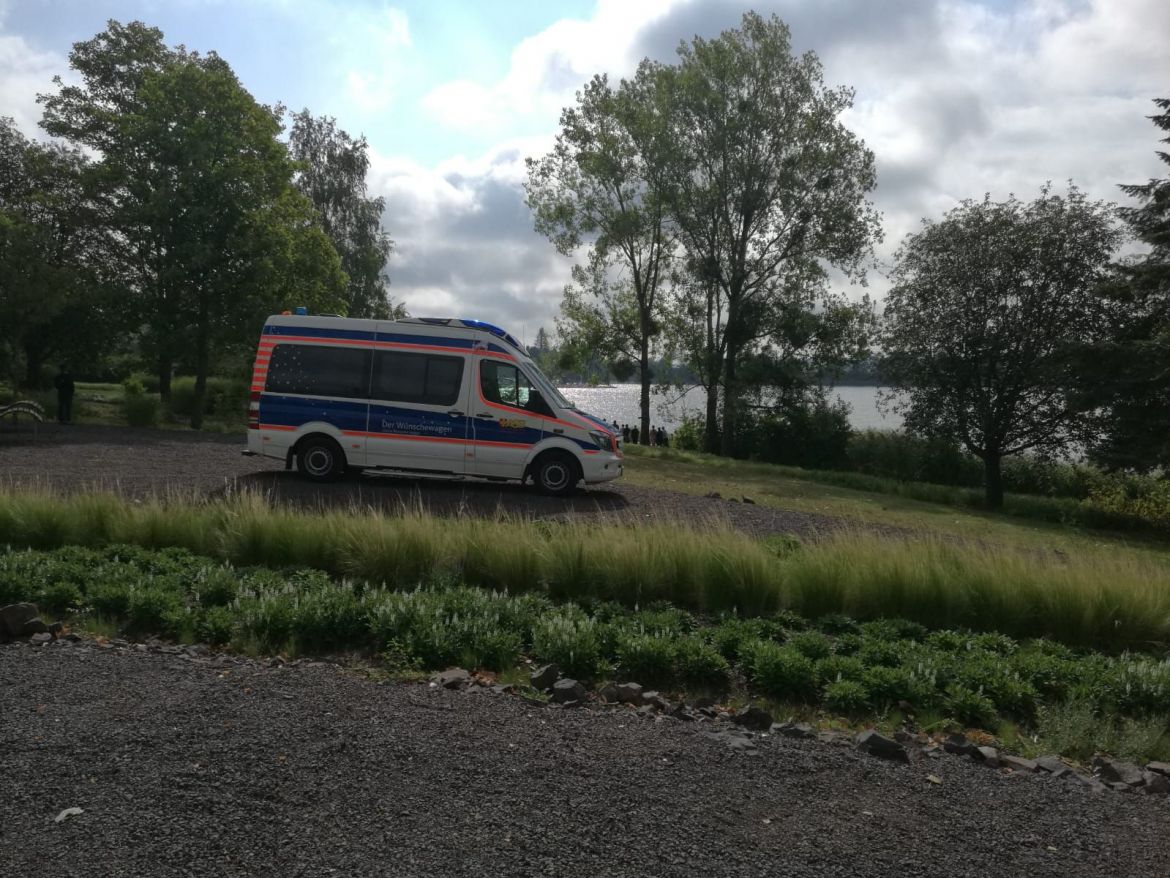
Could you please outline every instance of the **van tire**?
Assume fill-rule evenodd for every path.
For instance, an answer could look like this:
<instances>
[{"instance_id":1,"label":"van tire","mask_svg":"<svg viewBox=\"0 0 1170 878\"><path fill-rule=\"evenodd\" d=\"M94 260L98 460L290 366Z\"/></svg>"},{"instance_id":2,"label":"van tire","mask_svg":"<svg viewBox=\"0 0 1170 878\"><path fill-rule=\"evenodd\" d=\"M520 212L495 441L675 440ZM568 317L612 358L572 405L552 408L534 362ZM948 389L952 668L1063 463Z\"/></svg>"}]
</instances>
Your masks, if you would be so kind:
<instances>
[{"instance_id":1,"label":"van tire","mask_svg":"<svg viewBox=\"0 0 1170 878\"><path fill-rule=\"evenodd\" d=\"M334 440L326 436L311 436L301 441L296 448L297 466L300 473L312 481L323 482L337 481L346 471L346 462L344 452Z\"/></svg>"},{"instance_id":2,"label":"van tire","mask_svg":"<svg viewBox=\"0 0 1170 878\"><path fill-rule=\"evenodd\" d=\"M566 497L575 492L582 475L578 461L569 453L562 451L547 451L534 462L532 473L536 487L541 493L551 496Z\"/></svg>"}]
</instances>

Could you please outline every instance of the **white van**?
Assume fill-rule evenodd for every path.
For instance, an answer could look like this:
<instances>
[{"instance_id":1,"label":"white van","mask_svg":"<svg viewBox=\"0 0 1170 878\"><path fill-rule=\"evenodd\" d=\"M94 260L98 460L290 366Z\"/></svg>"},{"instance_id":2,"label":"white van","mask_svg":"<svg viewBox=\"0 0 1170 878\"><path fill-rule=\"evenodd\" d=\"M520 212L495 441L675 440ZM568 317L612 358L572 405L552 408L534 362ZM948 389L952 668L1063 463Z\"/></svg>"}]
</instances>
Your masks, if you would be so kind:
<instances>
[{"instance_id":1,"label":"white van","mask_svg":"<svg viewBox=\"0 0 1170 878\"><path fill-rule=\"evenodd\" d=\"M248 421L248 453L279 459L314 480L334 480L347 471L378 470L431 476L533 482L544 493L567 496L582 481L590 485L618 478L624 469L620 438L612 426L575 408L546 378L515 339L498 327L475 320L418 318L384 321L311 316L299 313L269 316L262 331L254 367Z\"/></svg>"}]
</instances>

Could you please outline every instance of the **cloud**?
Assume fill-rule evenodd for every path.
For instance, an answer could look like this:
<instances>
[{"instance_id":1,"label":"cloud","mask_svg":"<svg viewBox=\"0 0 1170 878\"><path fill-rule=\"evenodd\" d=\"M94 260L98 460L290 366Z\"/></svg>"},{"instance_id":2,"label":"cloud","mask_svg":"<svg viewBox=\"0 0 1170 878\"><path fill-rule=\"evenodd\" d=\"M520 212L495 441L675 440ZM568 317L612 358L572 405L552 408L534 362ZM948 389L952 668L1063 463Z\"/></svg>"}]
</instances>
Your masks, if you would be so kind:
<instances>
[{"instance_id":1,"label":"cloud","mask_svg":"<svg viewBox=\"0 0 1170 878\"><path fill-rule=\"evenodd\" d=\"M413 44L407 12L395 7L387 7L372 15L350 16L346 40L349 44L348 50L359 57L361 65L350 69L345 74L346 92L351 101L363 111L372 112L383 110L393 102L398 92L397 84L403 77Z\"/></svg>"},{"instance_id":2,"label":"cloud","mask_svg":"<svg viewBox=\"0 0 1170 878\"><path fill-rule=\"evenodd\" d=\"M5 31L6 7L0 3L0 115L11 116L24 134L30 137L46 137L39 127L41 110L36 101L37 94L55 90L51 78L62 73L68 80L68 62L63 56L35 48L21 37Z\"/></svg>"}]
</instances>

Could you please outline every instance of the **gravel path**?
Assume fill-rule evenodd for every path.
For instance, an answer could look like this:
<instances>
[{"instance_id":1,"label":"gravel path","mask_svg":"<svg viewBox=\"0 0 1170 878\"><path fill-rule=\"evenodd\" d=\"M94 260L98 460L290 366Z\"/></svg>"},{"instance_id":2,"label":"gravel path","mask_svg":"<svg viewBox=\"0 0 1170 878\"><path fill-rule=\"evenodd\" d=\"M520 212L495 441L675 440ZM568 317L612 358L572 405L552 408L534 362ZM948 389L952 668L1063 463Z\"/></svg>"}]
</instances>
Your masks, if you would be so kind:
<instances>
[{"instance_id":1,"label":"gravel path","mask_svg":"<svg viewBox=\"0 0 1170 878\"><path fill-rule=\"evenodd\" d=\"M378 685L328 665L270 668L241 659L214 660L99 648L86 644L0 647L0 875L132 876L209 875L611 876L636 875L918 876L1164 876L1170 874L1170 802L1156 797L1092 793L1072 782L1002 773L951 756L898 765L820 742L760 738L755 757L704 736L711 726L635 717L630 711L558 710L480 691L459 693L406 684ZM53 818L70 806L84 811L57 824ZM928 772L942 776L941 786L926 782Z\"/></svg>"},{"instance_id":2,"label":"gravel path","mask_svg":"<svg viewBox=\"0 0 1170 878\"><path fill-rule=\"evenodd\" d=\"M172 492L205 496L241 489L262 491L276 502L311 508L362 506L396 511L406 506L420 506L439 515L511 513L543 518L608 519L626 522L679 521L701 526L723 523L752 536L787 534L810 537L858 524L826 516L721 500L634 485L622 480L587 489L568 499L549 498L521 486L489 483L421 480L366 474L328 485L311 484L275 460L240 455L245 444L242 436L85 425L60 428L54 424L42 426L40 434L0 432L0 483L44 486L56 490L110 489L132 496Z\"/></svg>"}]
</instances>

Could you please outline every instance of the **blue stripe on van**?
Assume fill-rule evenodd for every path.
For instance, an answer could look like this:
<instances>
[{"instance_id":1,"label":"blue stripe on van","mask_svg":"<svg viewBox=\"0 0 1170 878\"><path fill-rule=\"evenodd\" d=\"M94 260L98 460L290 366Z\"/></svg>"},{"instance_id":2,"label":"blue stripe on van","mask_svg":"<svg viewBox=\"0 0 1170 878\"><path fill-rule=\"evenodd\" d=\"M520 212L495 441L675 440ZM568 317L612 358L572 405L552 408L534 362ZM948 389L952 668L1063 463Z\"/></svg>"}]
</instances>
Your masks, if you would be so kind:
<instances>
[{"instance_id":1,"label":"blue stripe on van","mask_svg":"<svg viewBox=\"0 0 1170 878\"><path fill-rule=\"evenodd\" d=\"M367 402L361 401L314 399L269 393L263 393L260 400L260 423L297 427L312 421L319 421L333 425L340 430L363 431L367 430Z\"/></svg>"}]
</instances>

